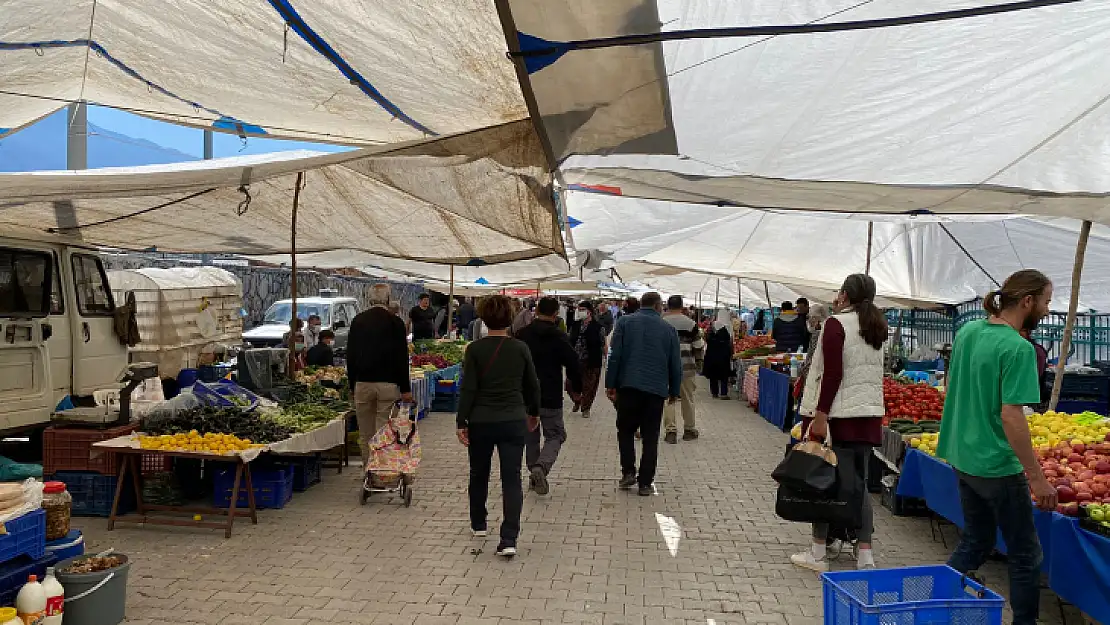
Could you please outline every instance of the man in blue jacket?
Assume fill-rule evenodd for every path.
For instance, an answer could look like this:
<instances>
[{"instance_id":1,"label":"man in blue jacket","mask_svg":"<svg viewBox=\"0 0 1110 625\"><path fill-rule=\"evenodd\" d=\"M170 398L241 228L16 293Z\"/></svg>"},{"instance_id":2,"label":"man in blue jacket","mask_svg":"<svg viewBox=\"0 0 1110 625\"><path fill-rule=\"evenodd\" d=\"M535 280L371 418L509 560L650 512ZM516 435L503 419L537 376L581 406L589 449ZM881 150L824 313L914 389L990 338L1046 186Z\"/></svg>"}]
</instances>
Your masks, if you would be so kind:
<instances>
[{"instance_id":1,"label":"man in blue jacket","mask_svg":"<svg viewBox=\"0 0 1110 625\"><path fill-rule=\"evenodd\" d=\"M679 340L676 329L661 318L663 303L659 293L649 292L642 297L640 310L619 320L613 332L605 383L607 396L616 403L618 438L622 472L621 489L629 489L638 483L640 496L648 496L654 493L653 483L657 466L658 448L664 405L667 400L673 403L680 394L683 372ZM638 429L641 435L643 448L638 476L636 468L635 435Z\"/></svg>"}]
</instances>

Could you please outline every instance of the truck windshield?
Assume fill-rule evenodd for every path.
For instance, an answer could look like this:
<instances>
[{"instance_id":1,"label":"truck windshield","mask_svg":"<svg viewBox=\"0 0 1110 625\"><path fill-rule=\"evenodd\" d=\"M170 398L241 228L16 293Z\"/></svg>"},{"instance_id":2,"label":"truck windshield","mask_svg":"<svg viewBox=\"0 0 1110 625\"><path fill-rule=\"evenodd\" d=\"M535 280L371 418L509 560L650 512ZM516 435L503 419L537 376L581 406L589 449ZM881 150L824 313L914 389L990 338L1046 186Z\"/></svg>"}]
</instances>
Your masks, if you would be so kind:
<instances>
[{"instance_id":1,"label":"truck windshield","mask_svg":"<svg viewBox=\"0 0 1110 625\"><path fill-rule=\"evenodd\" d=\"M298 303L297 310L297 318L307 321L310 315L318 315L321 319L322 326L330 326L331 306L326 304L312 304ZM268 309L264 317L263 323L288 325L291 319L292 306L290 302L276 302Z\"/></svg>"}]
</instances>

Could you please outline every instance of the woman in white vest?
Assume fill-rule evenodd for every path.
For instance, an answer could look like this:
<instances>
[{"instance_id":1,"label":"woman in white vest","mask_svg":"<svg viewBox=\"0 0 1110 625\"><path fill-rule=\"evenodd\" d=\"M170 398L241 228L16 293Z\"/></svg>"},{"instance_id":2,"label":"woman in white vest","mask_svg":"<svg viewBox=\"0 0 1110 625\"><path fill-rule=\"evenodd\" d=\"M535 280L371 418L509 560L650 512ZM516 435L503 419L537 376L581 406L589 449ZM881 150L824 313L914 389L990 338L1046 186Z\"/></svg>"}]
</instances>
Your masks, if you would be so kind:
<instances>
[{"instance_id":1,"label":"woman in white vest","mask_svg":"<svg viewBox=\"0 0 1110 625\"><path fill-rule=\"evenodd\" d=\"M830 435L832 446L839 458L853 457L855 468L860 479L866 481L866 472L872 448L882 443L882 417L885 411L882 382L884 359L883 344L887 338L888 328L885 316L874 304L876 289L874 280L865 274L853 274L846 279L833 305L836 313L824 323L811 364L801 403L800 413L803 417L803 431L808 430L810 437L820 439ZM811 549L790 558L795 565L820 572L827 571L826 542L829 529L826 524L814 524ZM873 517L870 495L865 493L862 503L863 523L858 532L858 569L875 568L872 549Z\"/></svg>"}]
</instances>

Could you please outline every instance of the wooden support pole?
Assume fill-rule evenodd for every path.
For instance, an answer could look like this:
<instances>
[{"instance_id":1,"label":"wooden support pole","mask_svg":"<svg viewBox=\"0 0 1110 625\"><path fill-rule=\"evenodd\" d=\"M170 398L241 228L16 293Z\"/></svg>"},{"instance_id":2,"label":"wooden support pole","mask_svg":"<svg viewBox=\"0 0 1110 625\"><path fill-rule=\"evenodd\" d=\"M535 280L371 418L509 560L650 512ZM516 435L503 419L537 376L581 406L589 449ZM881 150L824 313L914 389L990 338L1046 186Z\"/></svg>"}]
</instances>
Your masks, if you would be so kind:
<instances>
[{"instance_id":1,"label":"wooden support pole","mask_svg":"<svg viewBox=\"0 0 1110 625\"><path fill-rule=\"evenodd\" d=\"M1077 314L1081 278L1084 258L1092 223L1088 221L1083 221L1075 254L1072 277L1070 302L1061 344L1061 348L1055 370L1055 377L1049 404L1049 410L1056 410L1063 383L1065 362L1071 347L1071 340Z\"/></svg>"},{"instance_id":2,"label":"wooden support pole","mask_svg":"<svg viewBox=\"0 0 1110 625\"><path fill-rule=\"evenodd\" d=\"M874 223L870 221L868 223L868 229L866 249L866 253L865 274L869 275L870 271L873 239L873 231Z\"/></svg>"},{"instance_id":3,"label":"wooden support pole","mask_svg":"<svg viewBox=\"0 0 1110 625\"><path fill-rule=\"evenodd\" d=\"M455 276L455 266L451 264L450 269L449 298L447 312L447 318L446 320L448 328L448 335L450 335L452 324L455 302L454 298Z\"/></svg>"},{"instance_id":4,"label":"wooden support pole","mask_svg":"<svg viewBox=\"0 0 1110 625\"><path fill-rule=\"evenodd\" d=\"M295 379L295 364L297 355L296 350L297 339L296 335L298 318L297 313L297 297L298 293L297 272L297 250L296 243L297 217L300 194L304 177L304 172L298 172L295 184L291 220L291 244L290 248L291 266L291 316L288 351L289 355L287 372L290 379Z\"/></svg>"}]
</instances>

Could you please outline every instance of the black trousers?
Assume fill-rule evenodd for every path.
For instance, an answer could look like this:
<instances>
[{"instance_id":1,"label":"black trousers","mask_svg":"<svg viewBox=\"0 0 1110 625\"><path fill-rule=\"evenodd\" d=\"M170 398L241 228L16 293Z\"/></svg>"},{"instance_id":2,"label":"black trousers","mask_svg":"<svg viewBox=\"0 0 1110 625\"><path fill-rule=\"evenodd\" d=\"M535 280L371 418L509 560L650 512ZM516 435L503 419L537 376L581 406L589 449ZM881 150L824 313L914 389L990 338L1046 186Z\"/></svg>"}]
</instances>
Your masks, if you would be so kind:
<instances>
[{"instance_id":1,"label":"black trousers","mask_svg":"<svg viewBox=\"0 0 1110 625\"><path fill-rule=\"evenodd\" d=\"M632 388L620 388L617 395L617 427L621 466L623 475L637 474L636 464L635 434L638 429L641 435L642 454L638 476L638 485L647 486L652 484L656 473L658 458L658 448L665 398Z\"/></svg>"},{"instance_id":2,"label":"black trousers","mask_svg":"<svg viewBox=\"0 0 1110 625\"><path fill-rule=\"evenodd\" d=\"M468 449L470 464L469 494L471 525L472 529L486 530L488 512L486 506L492 467L494 449L498 453L503 500L503 520L500 530L500 536L503 542L515 545L520 532L520 519L524 500L521 472L524 453L528 437L527 422L522 420L502 423L472 423L469 428L470 445Z\"/></svg>"}]
</instances>

